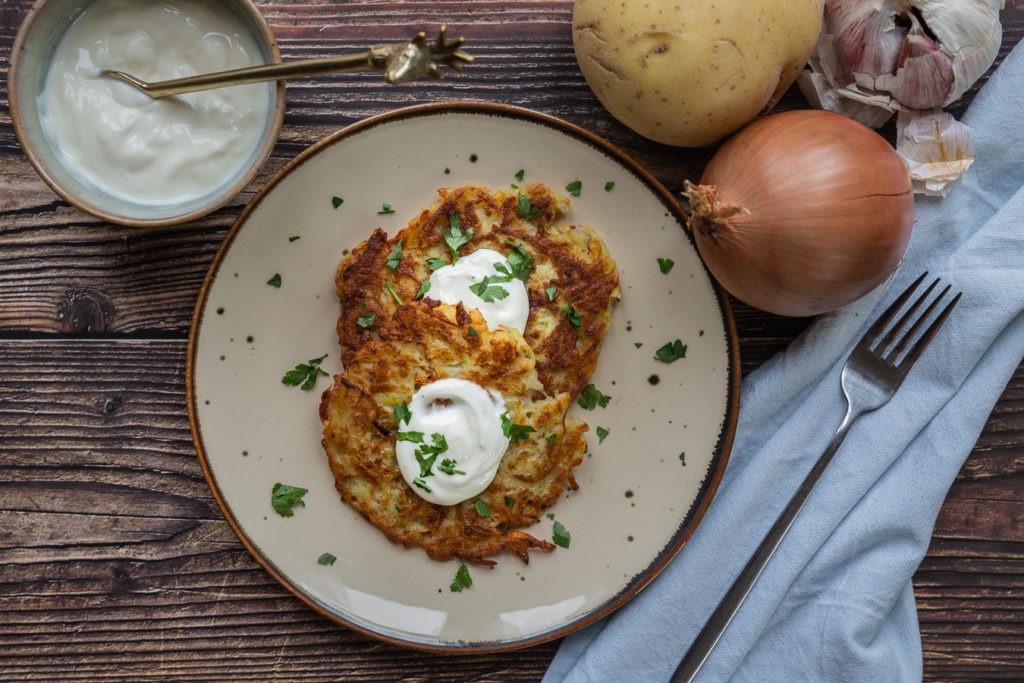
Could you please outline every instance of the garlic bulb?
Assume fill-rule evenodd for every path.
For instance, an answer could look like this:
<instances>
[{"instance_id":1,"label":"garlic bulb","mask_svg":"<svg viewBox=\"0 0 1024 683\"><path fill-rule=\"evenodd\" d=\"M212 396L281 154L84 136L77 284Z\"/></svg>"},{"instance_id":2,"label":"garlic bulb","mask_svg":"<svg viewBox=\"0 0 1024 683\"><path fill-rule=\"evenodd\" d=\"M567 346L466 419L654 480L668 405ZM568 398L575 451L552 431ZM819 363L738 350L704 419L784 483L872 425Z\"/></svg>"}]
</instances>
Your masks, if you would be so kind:
<instances>
[{"instance_id":1,"label":"garlic bulb","mask_svg":"<svg viewBox=\"0 0 1024 683\"><path fill-rule=\"evenodd\" d=\"M907 164L917 191L944 194L971 162L970 131L950 117L939 116L938 110L960 98L995 61L1003 33L998 15L1006 0L826 0L822 28L818 45L798 83L812 106L839 113L876 128L888 121L894 112L924 112L913 116L903 114L896 148Z\"/></svg>"}]
</instances>

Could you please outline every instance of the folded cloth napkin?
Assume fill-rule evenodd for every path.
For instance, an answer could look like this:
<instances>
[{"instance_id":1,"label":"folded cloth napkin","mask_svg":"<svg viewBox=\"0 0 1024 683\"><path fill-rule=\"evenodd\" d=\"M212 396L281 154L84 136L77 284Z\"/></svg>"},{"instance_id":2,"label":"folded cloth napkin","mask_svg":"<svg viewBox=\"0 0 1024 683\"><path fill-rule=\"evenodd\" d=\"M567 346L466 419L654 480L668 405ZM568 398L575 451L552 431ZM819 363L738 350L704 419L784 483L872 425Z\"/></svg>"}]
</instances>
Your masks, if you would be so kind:
<instances>
[{"instance_id":1,"label":"folded cloth napkin","mask_svg":"<svg viewBox=\"0 0 1024 683\"><path fill-rule=\"evenodd\" d=\"M853 344L889 302L925 269L964 292L960 303L892 401L857 421L773 558L699 674L700 681L916 681L922 678L922 653L911 579L928 548L934 521L951 484L976 441L996 401L1024 354L1024 135L1024 44L1015 47L977 95L963 121L974 130L976 162L947 198L919 198L916 223L904 263L888 288L816 321L790 347L744 379L735 445L716 497L688 544L656 580L617 613L565 639L544 681L666 681L730 585L829 440L845 409L838 375Z\"/></svg>"}]
</instances>

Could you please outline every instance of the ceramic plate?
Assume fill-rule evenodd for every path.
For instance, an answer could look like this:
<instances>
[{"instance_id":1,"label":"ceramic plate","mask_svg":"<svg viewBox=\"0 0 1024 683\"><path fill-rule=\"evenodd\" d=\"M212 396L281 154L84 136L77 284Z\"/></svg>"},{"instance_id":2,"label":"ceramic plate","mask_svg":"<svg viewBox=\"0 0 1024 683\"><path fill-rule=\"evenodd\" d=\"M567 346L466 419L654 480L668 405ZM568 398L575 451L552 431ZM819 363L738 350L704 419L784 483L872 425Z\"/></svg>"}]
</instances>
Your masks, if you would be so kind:
<instances>
[{"instance_id":1,"label":"ceramic plate","mask_svg":"<svg viewBox=\"0 0 1024 683\"><path fill-rule=\"evenodd\" d=\"M318 143L281 171L253 201L231 230L210 271L197 306L189 347L188 398L194 437L206 477L226 517L254 557L289 590L327 617L384 640L423 649L483 651L519 647L562 636L614 610L654 578L689 536L707 506L725 465L735 425L739 368L734 329L726 298L708 276L683 225L684 219L669 193L633 162L595 136L551 117L505 106L465 103L414 107L364 121ZM318 403L330 380L323 376L311 392L281 383L283 374L298 364L327 354L322 367L333 374L341 371L335 328L339 307L333 288L337 261L379 225L392 235L435 199L439 187L475 184L510 190L522 169L525 182L542 181L561 193L569 183L582 182L566 219L596 227L619 266L622 294L592 382L612 399L605 409L572 409L590 425L588 456L575 473L581 488L562 497L530 533L550 540L554 517L572 534L569 548L533 553L528 566L509 553L494 568L470 567L471 587L458 593L449 590L459 563L431 561L421 549L398 547L339 499L322 447ZM286 519L271 508L271 487L278 482L308 489L303 505ZM676 339L686 346L686 357L668 364L655 359L656 349ZM330 565L317 563L325 552L338 558ZM658 259L671 259L674 265L664 274Z\"/></svg>"}]
</instances>

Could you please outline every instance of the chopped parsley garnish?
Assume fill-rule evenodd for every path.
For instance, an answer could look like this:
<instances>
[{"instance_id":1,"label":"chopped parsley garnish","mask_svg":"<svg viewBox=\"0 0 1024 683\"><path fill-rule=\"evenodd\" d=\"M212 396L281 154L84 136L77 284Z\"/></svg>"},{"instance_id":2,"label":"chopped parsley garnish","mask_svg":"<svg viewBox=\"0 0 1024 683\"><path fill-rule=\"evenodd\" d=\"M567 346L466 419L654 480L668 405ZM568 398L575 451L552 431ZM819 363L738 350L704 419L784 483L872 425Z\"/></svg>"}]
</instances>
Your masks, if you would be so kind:
<instances>
[{"instance_id":1,"label":"chopped parsley garnish","mask_svg":"<svg viewBox=\"0 0 1024 683\"><path fill-rule=\"evenodd\" d=\"M463 229L461 223L461 218L458 213L453 212L449 214L449 230L442 231L442 236L451 253L452 263L455 263L458 259L458 250L464 245L469 242L473 235L472 228Z\"/></svg>"},{"instance_id":2,"label":"chopped parsley garnish","mask_svg":"<svg viewBox=\"0 0 1024 683\"><path fill-rule=\"evenodd\" d=\"M640 349L643 345L643 343L641 342L634 342L634 345L636 349Z\"/></svg>"},{"instance_id":3,"label":"chopped parsley garnish","mask_svg":"<svg viewBox=\"0 0 1024 683\"><path fill-rule=\"evenodd\" d=\"M468 326L468 330L467 331L469 336L473 337L477 337L478 333L476 329L471 326Z\"/></svg>"},{"instance_id":4,"label":"chopped parsley garnish","mask_svg":"<svg viewBox=\"0 0 1024 683\"><path fill-rule=\"evenodd\" d=\"M415 478L413 482L415 486L419 487L427 492L432 492L432 489L426 484L422 478Z\"/></svg>"},{"instance_id":5,"label":"chopped parsley garnish","mask_svg":"<svg viewBox=\"0 0 1024 683\"><path fill-rule=\"evenodd\" d=\"M605 183L604 188L606 192L607 192L611 191L614 187L615 186L615 182L613 181L609 181Z\"/></svg>"},{"instance_id":6,"label":"chopped parsley garnish","mask_svg":"<svg viewBox=\"0 0 1024 683\"><path fill-rule=\"evenodd\" d=\"M474 504L475 509L477 513L480 517L488 517L492 515L491 510L489 506L485 500L481 499L477 499Z\"/></svg>"},{"instance_id":7,"label":"chopped parsley garnish","mask_svg":"<svg viewBox=\"0 0 1024 683\"><path fill-rule=\"evenodd\" d=\"M599 426L596 429L596 434L599 440L599 443L603 443L604 439L610 434L609 429Z\"/></svg>"},{"instance_id":8,"label":"chopped parsley garnish","mask_svg":"<svg viewBox=\"0 0 1024 683\"><path fill-rule=\"evenodd\" d=\"M442 267L449 265L442 260L437 258L432 257L425 260L428 270L435 271Z\"/></svg>"},{"instance_id":9,"label":"chopped parsley garnish","mask_svg":"<svg viewBox=\"0 0 1024 683\"><path fill-rule=\"evenodd\" d=\"M678 339L667 343L658 349L655 353L654 357L658 360L665 363L671 363L680 359L685 358L687 346Z\"/></svg>"},{"instance_id":10,"label":"chopped parsley garnish","mask_svg":"<svg viewBox=\"0 0 1024 683\"><path fill-rule=\"evenodd\" d=\"M424 433L417 431L398 431L396 434L396 441L403 441L413 443L424 443Z\"/></svg>"},{"instance_id":11,"label":"chopped parsley garnish","mask_svg":"<svg viewBox=\"0 0 1024 683\"><path fill-rule=\"evenodd\" d=\"M432 468L438 456L448 450L448 445L443 434L437 433L431 433L431 439L434 445L423 443L418 447L414 453L415 458L420 466L420 477L424 478L432 475Z\"/></svg>"},{"instance_id":12,"label":"chopped parsley garnish","mask_svg":"<svg viewBox=\"0 0 1024 683\"><path fill-rule=\"evenodd\" d=\"M402 305L404 303L394 289L391 283L387 282L384 282L384 286L386 290L398 305Z\"/></svg>"},{"instance_id":13,"label":"chopped parsley garnish","mask_svg":"<svg viewBox=\"0 0 1024 683\"><path fill-rule=\"evenodd\" d=\"M408 406L405 402L399 402L393 405L393 411L396 423L398 424L407 423L411 420L411 412Z\"/></svg>"},{"instance_id":14,"label":"chopped parsley garnish","mask_svg":"<svg viewBox=\"0 0 1024 683\"><path fill-rule=\"evenodd\" d=\"M545 288L545 292L547 296L549 302L553 302L555 298L557 291L557 286L552 285Z\"/></svg>"},{"instance_id":15,"label":"chopped parsley garnish","mask_svg":"<svg viewBox=\"0 0 1024 683\"><path fill-rule=\"evenodd\" d=\"M395 245L388 256L386 264L389 270L395 270L399 265L403 256L403 239L400 239Z\"/></svg>"},{"instance_id":16,"label":"chopped parsley garnish","mask_svg":"<svg viewBox=\"0 0 1024 683\"><path fill-rule=\"evenodd\" d=\"M414 296L414 300L419 300L429 291L432 283L428 279L423 281L419 288Z\"/></svg>"},{"instance_id":17,"label":"chopped parsley garnish","mask_svg":"<svg viewBox=\"0 0 1024 683\"><path fill-rule=\"evenodd\" d=\"M466 472L456 469L457 461L446 458L442 460L441 464L437 466L438 471L450 475L465 475Z\"/></svg>"},{"instance_id":18,"label":"chopped parsley garnish","mask_svg":"<svg viewBox=\"0 0 1024 683\"><path fill-rule=\"evenodd\" d=\"M275 273L272 277L267 280L266 284L270 285L274 287L280 288L282 283L282 278L279 273Z\"/></svg>"},{"instance_id":19,"label":"chopped parsley garnish","mask_svg":"<svg viewBox=\"0 0 1024 683\"><path fill-rule=\"evenodd\" d=\"M553 525L553 534L552 541L554 544L567 549L570 547L571 535L561 522L555 521Z\"/></svg>"},{"instance_id":20,"label":"chopped parsley garnish","mask_svg":"<svg viewBox=\"0 0 1024 683\"><path fill-rule=\"evenodd\" d=\"M674 265L674 261L670 258L666 258L658 257L657 260L661 273L666 274L671 270Z\"/></svg>"},{"instance_id":21,"label":"chopped parsley garnish","mask_svg":"<svg viewBox=\"0 0 1024 683\"><path fill-rule=\"evenodd\" d=\"M303 497L308 491L308 489L293 486L280 483L275 483L272 488L271 495L271 504L274 510L282 517L292 517L294 514L293 508L297 506L304 506Z\"/></svg>"},{"instance_id":22,"label":"chopped parsley garnish","mask_svg":"<svg viewBox=\"0 0 1024 683\"><path fill-rule=\"evenodd\" d=\"M495 264L495 269L500 272L525 282L527 281L533 269L533 258L525 249L521 244L517 244L510 241L506 243L513 247L507 258L507 268L505 264Z\"/></svg>"},{"instance_id":23,"label":"chopped parsley garnish","mask_svg":"<svg viewBox=\"0 0 1024 683\"><path fill-rule=\"evenodd\" d=\"M491 284L496 281L500 282L507 281L500 278L496 278L489 276L485 276L482 280L469 286L469 290L480 298L485 302L491 303L497 300L503 299L509 296L508 290L498 284Z\"/></svg>"},{"instance_id":24,"label":"chopped parsley garnish","mask_svg":"<svg viewBox=\"0 0 1024 683\"><path fill-rule=\"evenodd\" d=\"M356 321L357 325L362 328L367 329L373 326L376 320L377 314L373 312L368 312L359 316Z\"/></svg>"},{"instance_id":25,"label":"chopped parsley garnish","mask_svg":"<svg viewBox=\"0 0 1024 683\"><path fill-rule=\"evenodd\" d=\"M580 407L591 411L597 407L606 408L611 400L610 396L602 393L594 384L588 384L583 389L577 402Z\"/></svg>"},{"instance_id":26,"label":"chopped parsley garnish","mask_svg":"<svg viewBox=\"0 0 1024 683\"><path fill-rule=\"evenodd\" d=\"M581 193L582 183L580 180L576 180L569 183L565 186L566 191L570 193L572 196L579 197Z\"/></svg>"},{"instance_id":27,"label":"chopped parsley garnish","mask_svg":"<svg viewBox=\"0 0 1024 683\"><path fill-rule=\"evenodd\" d=\"M528 221L534 220L541 215L540 209L532 204L528 197L520 193L518 196L518 202L517 206L518 216Z\"/></svg>"},{"instance_id":28,"label":"chopped parsley garnish","mask_svg":"<svg viewBox=\"0 0 1024 683\"><path fill-rule=\"evenodd\" d=\"M683 466L686 466L686 455L685 451L680 453L678 457L680 461Z\"/></svg>"},{"instance_id":29,"label":"chopped parsley garnish","mask_svg":"<svg viewBox=\"0 0 1024 683\"><path fill-rule=\"evenodd\" d=\"M287 238L290 243L298 240L302 237L298 235L294 235Z\"/></svg>"},{"instance_id":30,"label":"chopped parsley garnish","mask_svg":"<svg viewBox=\"0 0 1024 683\"><path fill-rule=\"evenodd\" d=\"M582 324L582 316L570 302L569 304L559 307L559 310L564 313L569 321L575 328L579 329Z\"/></svg>"},{"instance_id":31,"label":"chopped parsley garnish","mask_svg":"<svg viewBox=\"0 0 1024 683\"><path fill-rule=\"evenodd\" d=\"M505 506L510 507L514 506L516 502L514 498L511 497L506 495L504 498Z\"/></svg>"},{"instance_id":32,"label":"chopped parsley garnish","mask_svg":"<svg viewBox=\"0 0 1024 683\"><path fill-rule=\"evenodd\" d=\"M381 208L377 213L379 215L395 213L393 206L388 203L384 203Z\"/></svg>"},{"instance_id":33,"label":"chopped parsley garnish","mask_svg":"<svg viewBox=\"0 0 1024 683\"><path fill-rule=\"evenodd\" d=\"M327 356L326 354L318 358L311 359L306 363L301 363L297 365L293 369L286 372L282 378L282 383L291 386L300 386L301 389L308 391L313 389L319 376L329 376L328 373L319 367L322 362Z\"/></svg>"},{"instance_id":34,"label":"chopped parsley garnish","mask_svg":"<svg viewBox=\"0 0 1024 683\"><path fill-rule=\"evenodd\" d=\"M557 439L557 435L555 434L550 434L544 438L546 439L546 440L549 445L553 445L556 441Z\"/></svg>"},{"instance_id":35,"label":"chopped parsley garnish","mask_svg":"<svg viewBox=\"0 0 1024 683\"><path fill-rule=\"evenodd\" d=\"M331 200L332 205L335 210L340 207L344 201L343 197L337 196L333 196Z\"/></svg>"},{"instance_id":36,"label":"chopped parsley garnish","mask_svg":"<svg viewBox=\"0 0 1024 683\"><path fill-rule=\"evenodd\" d=\"M337 558L333 554L325 552L318 557L317 562L320 565L327 566L331 566L336 562Z\"/></svg>"},{"instance_id":37,"label":"chopped parsley garnish","mask_svg":"<svg viewBox=\"0 0 1024 683\"><path fill-rule=\"evenodd\" d=\"M536 432L535 428L529 425L518 424L513 422L509 417L507 412L501 414L502 430L504 435L508 438L511 443L527 439L529 434Z\"/></svg>"},{"instance_id":38,"label":"chopped parsley garnish","mask_svg":"<svg viewBox=\"0 0 1024 683\"><path fill-rule=\"evenodd\" d=\"M466 564L460 563L454 579L450 585L450 592L460 592L464 589L472 586L473 582Z\"/></svg>"},{"instance_id":39,"label":"chopped parsley garnish","mask_svg":"<svg viewBox=\"0 0 1024 683\"><path fill-rule=\"evenodd\" d=\"M515 178L520 182L524 179L525 175L525 169L519 169L515 174Z\"/></svg>"}]
</instances>

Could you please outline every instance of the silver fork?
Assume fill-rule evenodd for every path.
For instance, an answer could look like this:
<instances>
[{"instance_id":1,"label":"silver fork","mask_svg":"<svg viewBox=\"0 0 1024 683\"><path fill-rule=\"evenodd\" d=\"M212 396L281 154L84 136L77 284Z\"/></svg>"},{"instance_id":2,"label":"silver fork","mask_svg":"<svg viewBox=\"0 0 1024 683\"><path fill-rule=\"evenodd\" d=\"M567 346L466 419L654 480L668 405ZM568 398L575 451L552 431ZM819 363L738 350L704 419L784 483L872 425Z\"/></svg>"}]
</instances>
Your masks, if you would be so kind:
<instances>
[{"instance_id":1,"label":"silver fork","mask_svg":"<svg viewBox=\"0 0 1024 683\"><path fill-rule=\"evenodd\" d=\"M841 385L847 404L847 411L838 429L826 448L742 571L736 579L682 660L673 678L673 683L690 682L696 676L788 531L822 473L843 441L850 427L858 417L887 403L896 392L913 366L960 299L961 293L954 295L937 315L932 315L951 289L949 284L936 296L931 295L940 282L936 279L899 315L911 297L927 276L926 271L901 294L855 346L841 373ZM918 313L930 298L930 302L922 313Z\"/></svg>"}]
</instances>

